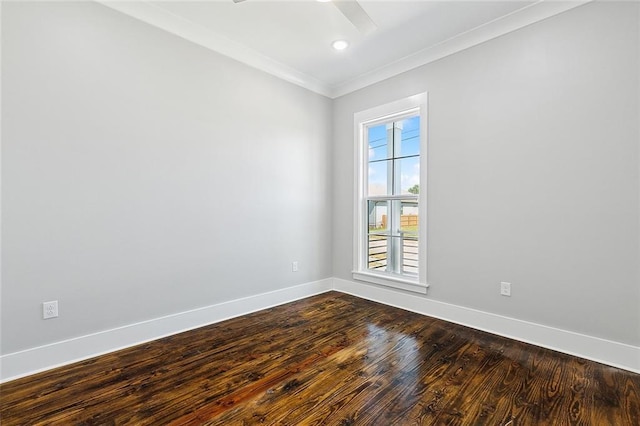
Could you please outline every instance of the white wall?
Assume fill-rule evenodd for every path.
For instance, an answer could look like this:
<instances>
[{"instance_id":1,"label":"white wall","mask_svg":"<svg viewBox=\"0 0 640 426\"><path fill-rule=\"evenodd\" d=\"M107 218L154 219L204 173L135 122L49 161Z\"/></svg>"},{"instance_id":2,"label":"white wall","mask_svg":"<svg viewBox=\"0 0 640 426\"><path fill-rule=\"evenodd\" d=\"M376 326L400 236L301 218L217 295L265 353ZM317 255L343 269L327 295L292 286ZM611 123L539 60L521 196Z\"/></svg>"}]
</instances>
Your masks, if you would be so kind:
<instances>
[{"instance_id":1,"label":"white wall","mask_svg":"<svg viewBox=\"0 0 640 426\"><path fill-rule=\"evenodd\" d=\"M82 2L2 3L2 354L332 276L331 275L331 176L330 171L331 101L94 3ZM41 301L59 300L60 318L42 321ZM298 260L301 271L291 273L291 261Z\"/></svg>"},{"instance_id":2,"label":"white wall","mask_svg":"<svg viewBox=\"0 0 640 426\"><path fill-rule=\"evenodd\" d=\"M429 92L428 211L428 298L636 346L640 345L639 212L639 34L638 3L597 3L583 6L335 100L334 105L334 201L333 264L336 278L351 279L352 262L353 154L353 113L423 91ZM499 281L512 282L512 298L499 296Z\"/></svg>"}]
</instances>

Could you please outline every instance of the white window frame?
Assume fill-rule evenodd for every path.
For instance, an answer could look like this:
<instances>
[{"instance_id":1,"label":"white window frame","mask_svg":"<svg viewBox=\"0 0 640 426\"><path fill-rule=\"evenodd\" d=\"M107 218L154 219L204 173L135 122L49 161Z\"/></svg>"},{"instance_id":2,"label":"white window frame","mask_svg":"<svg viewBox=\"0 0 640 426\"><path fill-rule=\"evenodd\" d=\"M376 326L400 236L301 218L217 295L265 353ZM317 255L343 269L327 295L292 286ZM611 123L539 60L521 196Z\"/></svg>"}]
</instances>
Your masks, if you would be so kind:
<instances>
[{"instance_id":1,"label":"white window frame","mask_svg":"<svg viewBox=\"0 0 640 426\"><path fill-rule=\"evenodd\" d=\"M353 271L352 276L354 280L362 281L425 294L428 288L427 279L427 138L427 118L428 94L425 92L366 110L354 114L354 135L355 143L354 162L354 180L355 184L354 199ZM366 133L365 128L373 123L392 120L396 117L410 112L414 112L420 115L420 191L418 196L419 216L419 229L418 242L419 246L418 267L418 278L413 278L390 272L374 271L367 269L366 256L367 221L366 210L364 205L367 194L368 180L368 144L365 138Z\"/></svg>"}]
</instances>

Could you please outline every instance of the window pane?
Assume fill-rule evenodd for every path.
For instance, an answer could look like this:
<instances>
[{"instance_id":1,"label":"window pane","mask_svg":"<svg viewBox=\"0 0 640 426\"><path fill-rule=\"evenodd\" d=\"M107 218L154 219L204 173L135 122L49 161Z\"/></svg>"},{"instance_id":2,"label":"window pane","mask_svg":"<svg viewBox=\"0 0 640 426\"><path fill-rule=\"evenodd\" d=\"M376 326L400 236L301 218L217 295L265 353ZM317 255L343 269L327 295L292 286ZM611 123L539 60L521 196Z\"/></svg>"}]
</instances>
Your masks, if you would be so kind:
<instances>
[{"instance_id":1,"label":"window pane","mask_svg":"<svg viewBox=\"0 0 640 426\"><path fill-rule=\"evenodd\" d=\"M395 211L400 213L400 224L401 244L398 264L402 274L409 275L418 275L418 251L419 229L419 212L417 200L395 200L398 206L394 206Z\"/></svg>"},{"instance_id":2,"label":"window pane","mask_svg":"<svg viewBox=\"0 0 640 426\"><path fill-rule=\"evenodd\" d=\"M388 241L389 237L376 235L369 235L367 243L367 268L376 271L387 271L387 254L389 250L388 247L389 246Z\"/></svg>"},{"instance_id":3,"label":"window pane","mask_svg":"<svg viewBox=\"0 0 640 426\"><path fill-rule=\"evenodd\" d=\"M388 158L388 153L387 146L385 143L384 145L378 146L374 146L369 148L369 160L371 161L384 160Z\"/></svg>"},{"instance_id":4,"label":"window pane","mask_svg":"<svg viewBox=\"0 0 640 426\"><path fill-rule=\"evenodd\" d=\"M395 273L404 275L417 276L418 272L419 211L418 206L418 200L371 200L367 201L368 215L367 258L367 269Z\"/></svg>"},{"instance_id":5,"label":"window pane","mask_svg":"<svg viewBox=\"0 0 640 426\"><path fill-rule=\"evenodd\" d=\"M400 194L411 194L415 195L419 193L420 171L420 162L419 157L411 157L395 160L396 169L395 175L400 177Z\"/></svg>"},{"instance_id":6,"label":"window pane","mask_svg":"<svg viewBox=\"0 0 640 426\"><path fill-rule=\"evenodd\" d=\"M418 275L419 246L417 238L406 237L403 239L402 260L402 270L403 274L408 275Z\"/></svg>"},{"instance_id":7,"label":"window pane","mask_svg":"<svg viewBox=\"0 0 640 426\"><path fill-rule=\"evenodd\" d=\"M420 155L420 120L418 115L401 121L402 126L401 139L400 156L402 157L416 155Z\"/></svg>"},{"instance_id":8,"label":"window pane","mask_svg":"<svg viewBox=\"0 0 640 426\"><path fill-rule=\"evenodd\" d=\"M388 201L368 201L368 233L388 233Z\"/></svg>"},{"instance_id":9,"label":"window pane","mask_svg":"<svg viewBox=\"0 0 640 426\"><path fill-rule=\"evenodd\" d=\"M405 200L401 201L393 201L400 204L400 230L404 233L405 237L413 237L417 238L418 236L419 227L418 202L413 200Z\"/></svg>"},{"instance_id":10,"label":"window pane","mask_svg":"<svg viewBox=\"0 0 640 426\"><path fill-rule=\"evenodd\" d=\"M368 164L368 196L390 195L391 187L389 184L388 171L391 166L391 160L384 160L386 161L372 162Z\"/></svg>"},{"instance_id":11,"label":"window pane","mask_svg":"<svg viewBox=\"0 0 640 426\"><path fill-rule=\"evenodd\" d=\"M388 145L386 125L373 126L368 128L368 139L369 161L381 160L389 158L388 151Z\"/></svg>"},{"instance_id":12,"label":"window pane","mask_svg":"<svg viewBox=\"0 0 640 426\"><path fill-rule=\"evenodd\" d=\"M383 272L390 272L405 275L418 276L418 239L412 237L373 235L369 235L367 241L367 268L374 271Z\"/></svg>"}]
</instances>

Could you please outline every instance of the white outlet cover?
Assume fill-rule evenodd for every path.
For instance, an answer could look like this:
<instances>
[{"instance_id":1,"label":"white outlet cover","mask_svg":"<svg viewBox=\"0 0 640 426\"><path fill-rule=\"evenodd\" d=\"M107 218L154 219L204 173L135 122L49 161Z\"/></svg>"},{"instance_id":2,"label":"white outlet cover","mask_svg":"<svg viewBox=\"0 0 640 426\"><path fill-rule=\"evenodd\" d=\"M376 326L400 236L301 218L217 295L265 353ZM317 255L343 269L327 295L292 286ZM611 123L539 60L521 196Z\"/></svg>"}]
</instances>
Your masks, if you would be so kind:
<instances>
[{"instance_id":1,"label":"white outlet cover","mask_svg":"<svg viewBox=\"0 0 640 426\"><path fill-rule=\"evenodd\" d=\"M293 272L297 272L298 270L298 263L299 262L296 261L292 262L292 270Z\"/></svg>"},{"instance_id":2,"label":"white outlet cover","mask_svg":"<svg viewBox=\"0 0 640 426\"><path fill-rule=\"evenodd\" d=\"M58 301L52 301L48 302L43 302L42 306L43 310L43 319L48 319L58 317Z\"/></svg>"},{"instance_id":3,"label":"white outlet cover","mask_svg":"<svg viewBox=\"0 0 640 426\"><path fill-rule=\"evenodd\" d=\"M511 296L511 283L505 282L501 282L500 285L501 285L501 289L500 291L502 296Z\"/></svg>"}]
</instances>

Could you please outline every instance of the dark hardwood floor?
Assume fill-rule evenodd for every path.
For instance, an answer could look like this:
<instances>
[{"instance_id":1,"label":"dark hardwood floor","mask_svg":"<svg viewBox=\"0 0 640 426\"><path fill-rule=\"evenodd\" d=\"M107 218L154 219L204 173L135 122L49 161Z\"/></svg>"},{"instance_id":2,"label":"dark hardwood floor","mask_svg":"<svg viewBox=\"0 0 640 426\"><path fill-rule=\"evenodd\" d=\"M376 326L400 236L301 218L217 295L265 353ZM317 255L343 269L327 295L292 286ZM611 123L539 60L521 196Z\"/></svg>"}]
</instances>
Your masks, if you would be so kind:
<instances>
[{"instance_id":1,"label":"dark hardwood floor","mask_svg":"<svg viewBox=\"0 0 640 426\"><path fill-rule=\"evenodd\" d=\"M332 292L234 319L0 385L0 421L2 425L69 424L96 425L110 424L237 425L513 425L640 425L640 375L342 294Z\"/></svg>"}]
</instances>

